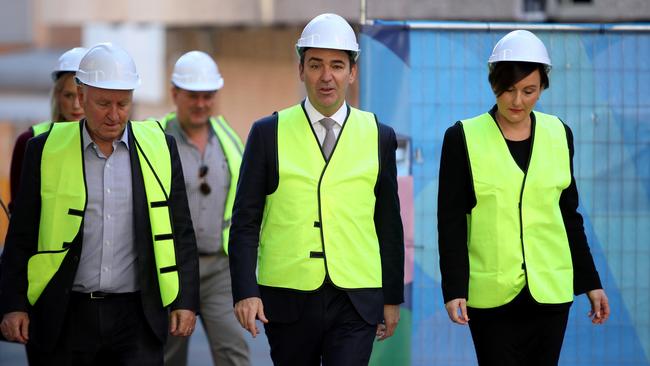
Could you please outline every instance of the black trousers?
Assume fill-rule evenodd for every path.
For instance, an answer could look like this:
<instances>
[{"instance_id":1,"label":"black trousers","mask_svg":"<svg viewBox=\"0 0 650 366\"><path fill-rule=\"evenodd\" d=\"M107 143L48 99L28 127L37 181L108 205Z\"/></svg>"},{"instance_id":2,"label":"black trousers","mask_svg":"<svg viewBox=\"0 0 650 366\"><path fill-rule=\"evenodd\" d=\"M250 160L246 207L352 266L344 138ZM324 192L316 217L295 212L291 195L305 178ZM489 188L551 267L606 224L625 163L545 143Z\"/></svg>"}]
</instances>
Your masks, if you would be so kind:
<instances>
[{"instance_id":1,"label":"black trousers","mask_svg":"<svg viewBox=\"0 0 650 366\"><path fill-rule=\"evenodd\" d=\"M487 309L468 308L469 325L477 356L479 365L484 366L537 366L549 366L558 364L561 349L568 319L570 304L549 305L539 304L532 298L527 288L524 288L518 296L508 304L497 308Z\"/></svg>"},{"instance_id":2,"label":"black trousers","mask_svg":"<svg viewBox=\"0 0 650 366\"><path fill-rule=\"evenodd\" d=\"M265 325L266 334L269 341L273 363L277 366L302 366L319 365L348 366L368 365L377 325L366 323L355 309L346 292L337 289L326 283L322 288L306 297L300 316L297 321L288 323L270 322Z\"/></svg>"},{"instance_id":3,"label":"black trousers","mask_svg":"<svg viewBox=\"0 0 650 366\"><path fill-rule=\"evenodd\" d=\"M95 299L72 293L63 330L56 347L52 352L44 352L34 347L27 346L28 359L30 366L39 365L83 366L106 365L144 366L163 365L163 345L154 334L147 323L142 308L140 297L138 293L100 299Z\"/></svg>"}]
</instances>

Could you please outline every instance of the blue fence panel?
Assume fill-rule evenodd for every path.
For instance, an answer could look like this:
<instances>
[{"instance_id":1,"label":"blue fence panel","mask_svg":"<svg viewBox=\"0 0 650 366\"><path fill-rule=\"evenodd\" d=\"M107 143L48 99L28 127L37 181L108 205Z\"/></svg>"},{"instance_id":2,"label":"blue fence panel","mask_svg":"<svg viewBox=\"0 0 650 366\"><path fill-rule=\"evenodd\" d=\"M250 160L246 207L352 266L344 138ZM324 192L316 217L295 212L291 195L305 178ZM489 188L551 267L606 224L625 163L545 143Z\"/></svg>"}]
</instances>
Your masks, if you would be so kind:
<instances>
[{"instance_id":1,"label":"blue fence panel","mask_svg":"<svg viewBox=\"0 0 650 366\"><path fill-rule=\"evenodd\" d=\"M550 78L550 89L544 92L537 106L538 110L557 115L571 127L575 138L575 174L580 194L580 210L585 219L585 228L601 279L610 299L613 314L605 326L592 326L587 316L589 304L585 296L578 297L572 307L560 363L564 365L650 365L650 131L650 31L616 31L616 26L586 25L572 26L556 25L533 30L549 48L553 66ZM491 108L495 100L487 80L487 59L495 42L509 31L508 27L466 22L465 27L446 26L442 23L376 21L374 25L364 27L361 37L361 107L376 113L381 121L394 127L396 131L411 137L414 186L415 224L415 265L412 298L411 359L412 365L475 365L476 361L468 328L450 324L442 302L437 246L436 215L439 158L444 131L457 120L477 115Z\"/></svg>"}]
</instances>

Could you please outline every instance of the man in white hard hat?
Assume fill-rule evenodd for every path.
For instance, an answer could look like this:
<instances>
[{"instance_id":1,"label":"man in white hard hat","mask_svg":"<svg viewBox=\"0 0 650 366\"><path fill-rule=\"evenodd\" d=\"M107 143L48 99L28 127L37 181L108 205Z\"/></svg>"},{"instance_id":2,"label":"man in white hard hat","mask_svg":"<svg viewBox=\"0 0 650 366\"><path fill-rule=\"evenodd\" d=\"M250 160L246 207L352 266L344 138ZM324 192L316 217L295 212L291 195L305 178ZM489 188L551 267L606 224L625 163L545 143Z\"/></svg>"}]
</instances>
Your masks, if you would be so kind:
<instances>
[{"instance_id":1,"label":"man in white hard hat","mask_svg":"<svg viewBox=\"0 0 650 366\"><path fill-rule=\"evenodd\" d=\"M374 337L384 340L393 334L399 319L399 304L403 302L404 246L397 190L395 153L397 145L394 130L378 122L373 114L350 107L345 101L347 87L355 81L357 70L356 61L359 51L354 32L344 19L334 14L324 14L316 17L306 26L296 46L300 57L299 76L305 85L307 96L303 102L262 119L253 125L244 154L233 214L230 242L230 260L236 316L243 327L255 337L259 333L255 318L264 322L274 364L283 365L363 365L369 362Z\"/></svg>"},{"instance_id":2,"label":"man in white hard hat","mask_svg":"<svg viewBox=\"0 0 650 366\"><path fill-rule=\"evenodd\" d=\"M218 92L224 85L224 81L214 60L206 53L199 51L190 51L181 56L176 62L171 79L171 95L177 110L165 116L161 122L167 133L176 139L184 173L189 205L197 241L200 272L200 319L205 329L215 365L238 366L250 364L248 346L242 330L232 312L230 275L227 254L227 244L233 204L244 144L222 116L211 117L216 108ZM187 364L189 338L183 337L169 337L165 351L165 364L169 366L183 366Z\"/></svg>"},{"instance_id":3,"label":"man in white hard hat","mask_svg":"<svg viewBox=\"0 0 650 366\"><path fill-rule=\"evenodd\" d=\"M108 43L92 47L82 59L76 74L79 98L87 116L80 121L55 123L49 131L30 140L26 150L22 185L7 236L2 270L1 299L3 317L0 329L7 339L26 344L31 365L89 365L104 364L135 365L163 365L163 345L167 335L187 336L192 333L198 308L198 264L194 234L188 208L180 159L174 139L166 135L156 122L129 122L133 91L141 83L133 61L124 50Z\"/></svg>"}]
</instances>

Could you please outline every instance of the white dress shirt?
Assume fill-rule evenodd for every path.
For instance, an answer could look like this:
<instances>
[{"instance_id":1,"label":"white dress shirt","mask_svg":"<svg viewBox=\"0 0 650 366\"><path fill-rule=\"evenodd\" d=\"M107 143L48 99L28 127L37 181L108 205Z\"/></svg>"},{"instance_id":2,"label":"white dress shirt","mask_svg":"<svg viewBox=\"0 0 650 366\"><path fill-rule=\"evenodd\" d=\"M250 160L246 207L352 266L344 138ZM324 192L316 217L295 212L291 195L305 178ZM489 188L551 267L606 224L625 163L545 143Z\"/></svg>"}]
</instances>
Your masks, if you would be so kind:
<instances>
[{"instance_id":1,"label":"white dress shirt","mask_svg":"<svg viewBox=\"0 0 650 366\"><path fill-rule=\"evenodd\" d=\"M326 117L318 111L316 109L310 102L308 97L306 97L304 105L308 116L314 130L319 141L319 144L322 144L326 134L326 129L319 121ZM332 129L337 139L339 135L348 113L348 108L347 103L344 102L341 106L330 118L336 122Z\"/></svg>"}]
</instances>

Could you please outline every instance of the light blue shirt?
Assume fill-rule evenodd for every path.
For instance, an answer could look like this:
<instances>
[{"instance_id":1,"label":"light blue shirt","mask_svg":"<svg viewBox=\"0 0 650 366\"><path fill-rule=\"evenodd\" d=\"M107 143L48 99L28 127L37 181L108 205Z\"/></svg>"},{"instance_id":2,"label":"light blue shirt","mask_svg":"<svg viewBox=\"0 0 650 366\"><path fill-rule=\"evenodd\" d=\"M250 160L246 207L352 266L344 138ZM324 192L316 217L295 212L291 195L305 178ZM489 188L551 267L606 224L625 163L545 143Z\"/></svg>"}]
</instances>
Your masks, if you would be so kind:
<instances>
[{"instance_id":1,"label":"light blue shirt","mask_svg":"<svg viewBox=\"0 0 650 366\"><path fill-rule=\"evenodd\" d=\"M134 225L132 179L128 140L128 128L125 128L121 138L113 142L113 153L107 158L93 141L87 130L86 121L84 121L83 136L83 153L87 195L87 206L85 211L81 257L74 281L73 291L85 292L100 291L112 293L132 292L139 290L137 275L137 258L134 240Z\"/></svg>"}]
</instances>

